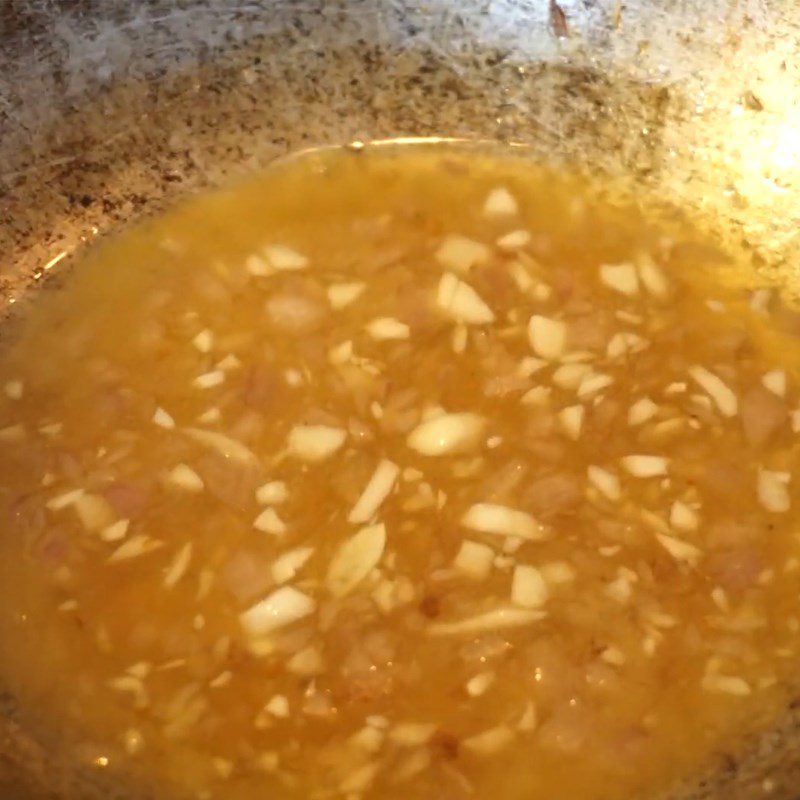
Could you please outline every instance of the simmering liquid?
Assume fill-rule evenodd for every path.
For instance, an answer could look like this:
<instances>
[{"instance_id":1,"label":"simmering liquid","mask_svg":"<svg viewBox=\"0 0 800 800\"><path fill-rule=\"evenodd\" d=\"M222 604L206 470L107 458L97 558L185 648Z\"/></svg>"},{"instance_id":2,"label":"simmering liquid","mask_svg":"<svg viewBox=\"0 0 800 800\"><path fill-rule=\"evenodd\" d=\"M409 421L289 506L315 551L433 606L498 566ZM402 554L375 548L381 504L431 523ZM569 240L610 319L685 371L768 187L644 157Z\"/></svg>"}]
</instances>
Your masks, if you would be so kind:
<instances>
[{"instance_id":1,"label":"simmering liquid","mask_svg":"<svg viewBox=\"0 0 800 800\"><path fill-rule=\"evenodd\" d=\"M644 797L698 771L771 719L785 701L798 655L800 552L793 474L798 460L798 343L771 315L763 292L749 298L708 279L713 252L685 237L652 231L635 212L602 204L584 185L507 154L447 146L398 146L316 153L290 160L242 186L201 197L95 250L58 291L39 297L0 357L0 641L2 682L77 762L118 773L164 798L485 798L539 800Z\"/></svg>"}]
</instances>

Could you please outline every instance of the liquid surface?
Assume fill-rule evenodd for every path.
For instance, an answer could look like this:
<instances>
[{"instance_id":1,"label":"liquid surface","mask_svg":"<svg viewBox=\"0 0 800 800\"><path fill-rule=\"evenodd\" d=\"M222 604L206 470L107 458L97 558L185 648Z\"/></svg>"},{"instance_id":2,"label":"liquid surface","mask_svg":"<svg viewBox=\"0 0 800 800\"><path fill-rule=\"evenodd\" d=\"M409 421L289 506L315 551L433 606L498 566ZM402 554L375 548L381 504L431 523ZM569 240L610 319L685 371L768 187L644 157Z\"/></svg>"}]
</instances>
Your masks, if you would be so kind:
<instances>
[{"instance_id":1,"label":"liquid surface","mask_svg":"<svg viewBox=\"0 0 800 800\"><path fill-rule=\"evenodd\" d=\"M710 763L781 709L798 651L798 517L792 498L797 449L797 343L765 313L763 294L749 299L711 284L704 270L713 254L687 239L653 233L634 212L602 206L581 183L544 172L516 157L429 146L321 153L295 159L244 185L193 202L98 249L59 290L40 298L0 361L0 512L6 523L0 546L0 676L24 706L49 719L50 736L82 763L127 774L162 797L250 798L604 798L648 796Z\"/></svg>"}]
</instances>

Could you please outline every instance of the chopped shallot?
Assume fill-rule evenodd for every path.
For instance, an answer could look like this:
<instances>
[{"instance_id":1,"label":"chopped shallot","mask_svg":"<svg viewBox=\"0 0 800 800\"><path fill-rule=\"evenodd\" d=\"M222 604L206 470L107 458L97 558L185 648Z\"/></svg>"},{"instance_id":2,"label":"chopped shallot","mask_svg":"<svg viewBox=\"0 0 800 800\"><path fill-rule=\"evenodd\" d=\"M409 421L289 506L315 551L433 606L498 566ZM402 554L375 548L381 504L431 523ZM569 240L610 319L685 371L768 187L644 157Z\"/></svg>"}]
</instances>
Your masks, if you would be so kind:
<instances>
[{"instance_id":1,"label":"chopped shallot","mask_svg":"<svg viewBox=\"0 0 800 800\"><path fill-rule=\"evenodd\" d=\"M461 524L470 529L483 533L517 537L528 540L537 541L546 538L546 529L532 516L526 512L498 504L479 503L471 506L461 518Z\"/></svg>"},{"instance_id":2,"label":"chopped shallot","mask_svg":"<svg viewBox=\"0 0 800 800\"><path fill-rule=\"evenodd\" d=\"M435 254L436 260L447 269L466 274L473 266L487 262L491 256L491 252L487 246L461 235L453 234L445 237Z\"/></svg>"},{"instance_id":3,"label":"chopped shallot","mask_svg":"<svg viewBox=\"0 0 800 800\"><path fill-rule=\"evenodd\" d=\"M380 461L358 500L348 515L348 521L352 523L361 524L369 522L392 490L397 479L400 469L396 464L386 459Z\"/></svg>"},{"instance_id":4,"label":"chopped shallot","mask_svg":"<svg viewBox=\"0 0 800 800\"><path fill-rule=\"evenodd\" d=\"M246 633L253 637L261 637L273 631L292 623L309 615L315 610L316 604L313 598L291 586L283 586L274 591L264 599L252 606L240 615L240 621Z\"/></svg>"},{"instance_id":5,"label":"chopped shallot","mask_svg":"<svg viewBox=\"0 0 800 800\"><path fill-rule=\"evenodd\" d=\"M407 443L410 448L424 455L431 456L441 456L473 450L479 445L486 423L482 416L468 412L440 414L421 423L408 436Z\"/></svg>"},{"instance_id":6,"label":"chopped shallot","mask_svg":"<svg viewBox=\"0 0 800 800\"><path fill-rule=\"evenodd\" d=\"M324 425L301 425L293 427L289 433L287 444L289 454L300 460L316 463L326 460L342 447L345 441L347 434L346 430Z\"/></svg>"},{"instance_id":7,"label":"chopped shallot","mask_svg":"<svg viewBox=\"0 0 800 800\"><path fill-rule=\"evenodd\" d=\"M363 580L379 562L383 554L386 541L386 530L384 524L376 524L361 529L339 546L330 563L326 578L326 584L331 593L338 597L346 596Z\"/></svg>"},{"instance_id":8,"label":"chopped shallot","mask_svg":"<svg viewBox=\"0 0 800 800\"><path fill-rule=\"evenodd\" d=\"M604 264L600 266L600 280L606 286L626 296L633 296L639 293L639 282L636 270L633 264L627 263L623 264Z\"/></svg>"}]
</instances>

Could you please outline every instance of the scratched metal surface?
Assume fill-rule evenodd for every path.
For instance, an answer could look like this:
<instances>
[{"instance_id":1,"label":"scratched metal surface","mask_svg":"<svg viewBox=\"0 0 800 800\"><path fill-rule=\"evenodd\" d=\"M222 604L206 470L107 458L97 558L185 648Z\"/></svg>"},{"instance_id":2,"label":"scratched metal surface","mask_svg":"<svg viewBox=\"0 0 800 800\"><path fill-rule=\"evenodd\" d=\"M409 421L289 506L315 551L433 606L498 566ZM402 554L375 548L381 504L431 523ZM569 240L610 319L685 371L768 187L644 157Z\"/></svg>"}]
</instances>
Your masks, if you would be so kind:
<instances>
[{"instance_id":1,"label":"scratched metal surface","mask_svg":"<svg viewBox=\"0 0 800 800\"><path fill-rule=\"evenodd\" d=\"M46 271L50 261L200 188L217 185L299 147L407 135L450 135L526 142L540 159L580 166L595 174L631 185L653 207L675 205L751 267L746 280L777 283L796 296L800 236L800 5L792 0L562 0L563 20L553 18L547 0L294 0L3 0L0 4L0 310L14 309L37 283L55 283L68 258ZM33 798L148 797L113 775L99 781L52 748L46 724L31 727L10 696L0 697L0 796L15 800ZM800 795L798 715L789 708L784 719L738 754L723 754L706 775L671 792L669 797L792 800Z\"/></svg>"}]
</instances>

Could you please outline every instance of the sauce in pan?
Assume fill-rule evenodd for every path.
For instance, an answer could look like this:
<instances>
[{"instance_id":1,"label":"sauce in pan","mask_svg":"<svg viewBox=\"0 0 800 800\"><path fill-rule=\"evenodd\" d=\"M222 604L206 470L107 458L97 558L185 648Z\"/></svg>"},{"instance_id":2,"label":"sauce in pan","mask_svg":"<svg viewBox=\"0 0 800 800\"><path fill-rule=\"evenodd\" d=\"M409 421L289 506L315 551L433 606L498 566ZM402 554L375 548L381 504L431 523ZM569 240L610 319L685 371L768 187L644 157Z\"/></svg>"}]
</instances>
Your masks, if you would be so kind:
<instances>
[{"instance_id":1,"label":"sauce in pan","mask_svg":"<svg viewBox=\"0 0 800 800\"><path fill-rule=\"evenodd\" d=\"M796 498L800 385L798 341L778 331L758 292L752 299L708 280L709 249L650 230L634 212L603 205L580 183L507 154L444 145L328 151L291 159L243 185L201 197L96 249L59 290L40 297L0 357L0 643L2 680L28 709L58 722L55 738L85 764L125 773L163 797L224 798L584 799L645 796L704 766L778 713L798 657L800 549Z\"/></svg>"}]
</instances>

